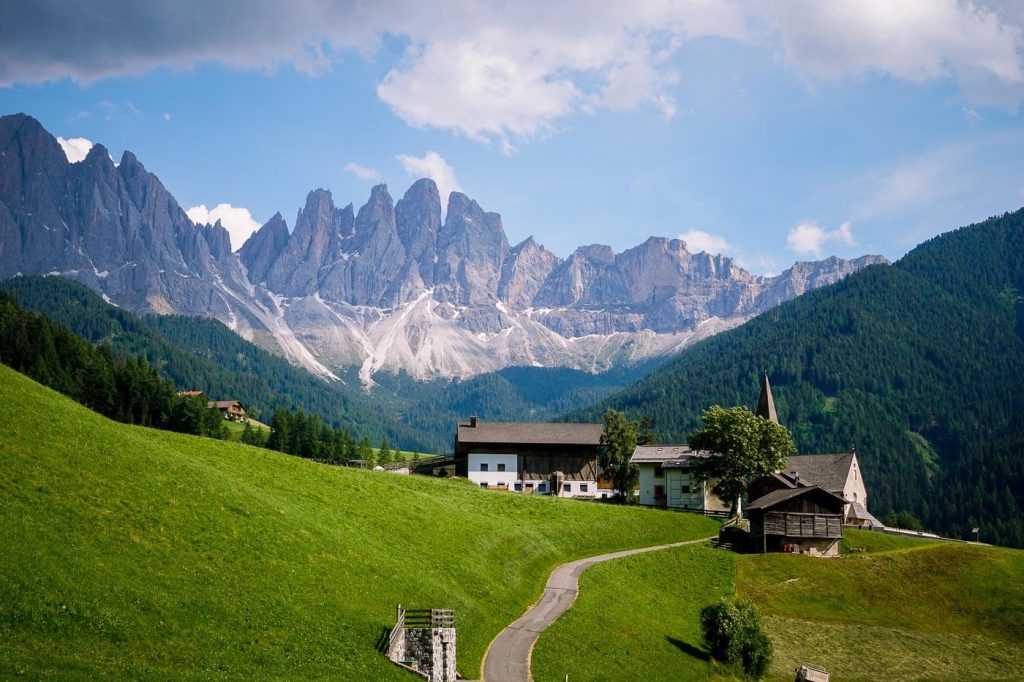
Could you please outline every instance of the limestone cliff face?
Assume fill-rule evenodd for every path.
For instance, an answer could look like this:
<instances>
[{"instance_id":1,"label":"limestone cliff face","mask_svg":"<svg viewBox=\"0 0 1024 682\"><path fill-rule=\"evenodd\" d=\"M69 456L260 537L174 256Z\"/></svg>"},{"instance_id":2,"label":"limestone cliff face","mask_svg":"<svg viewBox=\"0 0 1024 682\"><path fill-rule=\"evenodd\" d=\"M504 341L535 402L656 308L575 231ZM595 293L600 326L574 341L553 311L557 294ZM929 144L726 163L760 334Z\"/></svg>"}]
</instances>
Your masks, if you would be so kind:
<instances>
[{"instance_id":1,"label":"limestone cliff face","mask_svg":"<svg viewBox=\"0 0 1024 682\"><path fill-rule=\"evenodd\" d=\"M287 357L323 375L332 376L331 368L357 364L368 382L374 372L402 370L419 377L466 376L511 365L560 365L595 369L673 351L814 288L830 284L856 270L885 260L878 256L799 263L776 277L758 277L724 256L689 252L682 240L653 237L619 254L607 245L582 246L563 261L531 238L510 248L501 218L460 192L451 193L443 222L437 185L427 178L415 182L395 205L386 185L374 186L365 205L337 207L328 189L311 190L291 232L278 212L234 254L223 226L195 226L163 185L128 151L115 167L104 147L96 144L81 163L70 164L54 137L27 115L0 117L0 278L23 273L56 273L85 282L117 304L137 311L215 316L248 338L273 339Z\"/></svg>"},{"instance_id":2,"label":"limestone cliff face","mask_svg":"<svg viewBox=\"0 0 1024 682\"><path fill-rule=\"evenodd\" d=\"M241 270L230 250L228 232L220 225L195 227L165 187L128 151L116 167L104 146L96 144L81 163L70 164L55 139L32 117L16 115L0 118L0 278L22 273L60 273L87 283L113 301L136 310L221 316L228 314L228 307L218 292L217 278L238 279Z\"/></svg>"}]
</instances>

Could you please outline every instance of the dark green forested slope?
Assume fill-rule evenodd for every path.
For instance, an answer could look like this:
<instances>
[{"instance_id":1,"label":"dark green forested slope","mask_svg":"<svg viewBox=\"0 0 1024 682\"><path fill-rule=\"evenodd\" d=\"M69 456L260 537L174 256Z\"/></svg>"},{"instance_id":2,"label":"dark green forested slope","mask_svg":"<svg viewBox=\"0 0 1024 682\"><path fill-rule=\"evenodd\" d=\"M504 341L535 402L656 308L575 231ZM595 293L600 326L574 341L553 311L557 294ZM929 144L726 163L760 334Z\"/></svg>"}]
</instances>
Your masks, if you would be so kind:
<instances>
[{"instance_id":1,"label":"dark green forested slope","mask_svg":"<svg viewBox=\"0 0 1024 682\"><path fill-rule=\"evenodd\" d=\"M278 408L301 410L318 415L329 424L347 427L354 433L379 442L383 435L412 449L424 447L423 440L396 422L374 414L361 398L359 388L327 383L237 336L221 323L212 319L181 316L138 316L108 304L84 285L56 277L15 277L0 283L0 287L12 293L20 305L39 312L93 343L109 345L115 353L143 358L173 381L178 388L204 390L211 399L238 399L266 419Z\"/></svg>"},{"instance_id":2,"label":"dark green forested slope","mask_svg":"<svg viewBox=\"0 0 1024 682\"><path fill-rule=\"evenodd\" d=\"M985 540L1024 547L1024 209L931 239L891 266L872 266L834 286L812 292L688 350L635 385L592 408L570 415L575 419L594 419L608 406L651 417L662 442L682 440L698 423L700 411L712 404L754 406L760 372L767 367L780 416L803 453L844 451L855 443L865 474L871 509L877 514L907 509L933 528L965 537L978 524Z\"/></svg>"}]
</instances>

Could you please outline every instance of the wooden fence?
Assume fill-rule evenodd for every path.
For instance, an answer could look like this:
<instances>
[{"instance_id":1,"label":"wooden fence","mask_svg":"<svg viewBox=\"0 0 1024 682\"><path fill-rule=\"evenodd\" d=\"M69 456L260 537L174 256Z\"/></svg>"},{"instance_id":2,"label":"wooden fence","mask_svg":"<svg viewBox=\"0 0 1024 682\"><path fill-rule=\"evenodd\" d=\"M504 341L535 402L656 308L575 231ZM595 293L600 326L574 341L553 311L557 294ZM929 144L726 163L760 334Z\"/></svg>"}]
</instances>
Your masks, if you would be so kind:
<instances>
[{"instance_id":1,"label":"wooden fence","mask_svg":"<svg viewBox=\"0 0 1024 682\"><path fill-rule=\"evenodd\" d=\"M408 610L403 613L403 627L407 628L455 628L455 623L454 610L450 609L421 609L419 610Z\"/></svg>"}]
</instances>

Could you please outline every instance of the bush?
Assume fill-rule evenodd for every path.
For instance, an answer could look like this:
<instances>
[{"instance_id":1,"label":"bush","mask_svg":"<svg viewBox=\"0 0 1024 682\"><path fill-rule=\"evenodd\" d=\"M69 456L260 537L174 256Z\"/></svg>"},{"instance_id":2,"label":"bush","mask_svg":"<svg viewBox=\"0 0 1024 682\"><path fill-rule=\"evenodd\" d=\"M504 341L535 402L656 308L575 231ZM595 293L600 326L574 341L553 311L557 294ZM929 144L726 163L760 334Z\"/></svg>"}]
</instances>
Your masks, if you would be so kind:
<instances>
[{"instance_id":1,"label":"bush","mask_svg":"<svg viewBox=\"0 0 1024 682\"><path fill-rule=\"evenodd\" d=\"M740 664L746 674L756 679L762 677L769 667L772 659L772 645L765 632L761 619L752 602L745 600L730 602L722 601L706 606L701 611L700 617L704 640L713 657L729 665Z\"/></svg>"}]
</instances>

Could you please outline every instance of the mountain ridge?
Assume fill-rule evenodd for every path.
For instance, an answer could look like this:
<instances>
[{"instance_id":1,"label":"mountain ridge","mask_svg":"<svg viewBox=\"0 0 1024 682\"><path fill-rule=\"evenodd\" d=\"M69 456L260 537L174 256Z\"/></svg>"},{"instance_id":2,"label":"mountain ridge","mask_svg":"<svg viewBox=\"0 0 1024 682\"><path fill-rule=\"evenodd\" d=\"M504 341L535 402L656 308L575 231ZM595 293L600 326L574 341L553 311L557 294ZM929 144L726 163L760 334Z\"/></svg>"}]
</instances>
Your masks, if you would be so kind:
<instances>
[{"instance_id":1,"label":"mountain ridge","mask_svg":"<svg viewBox=\"0 0 1024 682\"><path fill-rule=\"evenodd\" d=\"M163 185L128 150L116 166L102 145L95 145L82 163L70 164L52 135L30 116L0 117L0 278L22 273L59 274L81 281L114 302L137 312L176 313L216 317L245 338L274 349L323 378L336 379L343 368L357 365L362 382L372 386L374 373L403 371L417 378L464 378L510 366L569 367L594 371L668 354L747 319L781 302L885 259L877 256L798 263L774 278L750 274L726 256L689 252L683 240L653 237L619 254L604 245L581 246L563 260L531 238L510 246L499 214L486 211L464 193L451 192L443 221L439 193L432 179L417 180L396 203L383 183L373 187L368 202L357 210L351 202L339 209L329 189L310 191L291 230L278 212L233 253L222 225L195 226Z\"/></svg>"}]
</instances>

